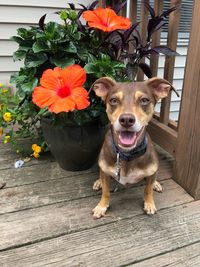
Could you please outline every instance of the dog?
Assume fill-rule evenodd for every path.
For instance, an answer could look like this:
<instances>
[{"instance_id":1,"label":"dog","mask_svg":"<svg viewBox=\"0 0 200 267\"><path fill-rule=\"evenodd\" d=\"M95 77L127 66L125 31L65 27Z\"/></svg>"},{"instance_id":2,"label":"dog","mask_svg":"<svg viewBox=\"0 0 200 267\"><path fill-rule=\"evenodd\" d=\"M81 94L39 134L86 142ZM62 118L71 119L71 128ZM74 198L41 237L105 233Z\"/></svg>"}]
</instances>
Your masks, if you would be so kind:
<instances>
[{"instance_id":1,"label":"dog","mask_svg":"<svg viewBox=\"0 0 200 267\"><path fill-rule=\"evenodd\" d=\"M158 158L150 137L146 131L147 126L153 115L155 105L157 101L166 97L171 89L175 90L171 84L167 80L155 77L143 82L127 82L123 83L117 82L108 77L103 77L95 81L91 88L104 102L106 107L106 112L111 126L105 135L105 139L100 153L98 162L100 169L100 178L94 184L93 189L96 190L102 188L102 194L101 199L97 206L93 209L93 218L99 218L104 216L109 206L110 196L109 183L111 178L113 178L123 185L134 184L145 178L146 184L144 192L144 210L146 214L151 215L156 213L156 208L153 193L153 189L161 193L162 187L156 180L156 174L158 170L159 163Z\"/></svg>"}]
</instances>

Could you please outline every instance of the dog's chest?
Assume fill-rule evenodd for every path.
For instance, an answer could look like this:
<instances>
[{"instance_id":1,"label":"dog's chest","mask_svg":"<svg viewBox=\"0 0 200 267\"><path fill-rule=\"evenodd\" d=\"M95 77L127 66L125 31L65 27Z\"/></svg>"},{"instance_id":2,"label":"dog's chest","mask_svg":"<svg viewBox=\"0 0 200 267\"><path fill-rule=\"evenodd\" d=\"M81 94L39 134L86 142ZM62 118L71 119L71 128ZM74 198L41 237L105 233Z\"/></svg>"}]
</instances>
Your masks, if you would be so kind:
<instances>
[{"instance_id":1,"label":"dog's chest","mask_svg":"<svg viewBox=\"0 0 200 267\"><path fill-rule=\"evenodd\" d=\"M135 168L130 168L128 171L123 168L123 165L120 169L119 176L117 174L117 168L116 164L112 166L109 166L104 160L100 160L99 163L99 165L102 171L108 175L112 177L116 180L123 185L137 183L146 177L153 175L157 170L158 168L158 166L156 162L151 163L147 165L143 168L133 167Z\"/></svg>"}]
</instances>

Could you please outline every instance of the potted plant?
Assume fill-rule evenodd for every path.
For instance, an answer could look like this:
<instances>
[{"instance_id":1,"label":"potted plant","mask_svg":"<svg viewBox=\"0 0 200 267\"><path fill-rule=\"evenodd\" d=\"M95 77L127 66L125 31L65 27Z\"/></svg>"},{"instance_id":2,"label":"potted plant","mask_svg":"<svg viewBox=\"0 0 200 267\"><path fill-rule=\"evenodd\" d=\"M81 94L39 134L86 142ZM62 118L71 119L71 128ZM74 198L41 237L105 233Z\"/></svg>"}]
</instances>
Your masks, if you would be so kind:
<instances>
[{"instance_id":1,"label":"potted plant","mask_svg":"<svg viewBox=\"0 0 200 267\"><path fill-rule=\"evenodd\" d=\"M176 8L172 8L157 16L151 6L147 5L151 15L148 26L148 35L145 45L141 39L137 27L139 23L131 24L131 20L118 15L119 11L125 6L126 0L110 8L97 8L98 0L87 7L81 5L82 9L77 13L73 4L69 4L71 9L56 12L63 23L52 22L45 23L46 14L40 19L38 27L30 27L29 29L19 28L16 35L11 38L20 46L13 56L14 60L23 60L24 64L20 71L11 77L11 83L15 84L17 89L16 94L10 98L10 93L0 100L0 127L4 129L3 139L12 142L18 151L22 152L22 148L17 146L16 141L18 137L24 138L28 137L35 140L30 153L37 159L41 152L47 150L47 144L63 168L71 170L86 169L94 163L101 146L107 121L103 103L92 92L88 93L93 81L103 76L108 76L118 81L134 80L139 66L148 77L152 77L149 65L140 62L142 58L161 53L169 55L176 55L175 51L163 46L151 47L152 34L161 28L165 18ZM134 47L134 52L130 52L130 46Z\"/></svg>"}]
</instances>

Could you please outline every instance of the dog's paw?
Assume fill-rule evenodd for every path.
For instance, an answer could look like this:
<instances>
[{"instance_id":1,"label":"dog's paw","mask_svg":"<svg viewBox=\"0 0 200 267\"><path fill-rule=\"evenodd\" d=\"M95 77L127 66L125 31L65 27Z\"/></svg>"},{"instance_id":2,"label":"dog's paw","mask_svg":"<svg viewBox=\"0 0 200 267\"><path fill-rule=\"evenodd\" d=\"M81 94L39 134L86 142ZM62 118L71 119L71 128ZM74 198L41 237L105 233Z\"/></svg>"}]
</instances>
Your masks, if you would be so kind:
<instances>
[{"instance_id":1,"label":"dog's paw","mask_svg":"<svg viewBox=\"0 0 200 267\"><path fill-rule=\"evenodd\" d=\"M157 210L154 203L150 202L145 202L144 205L144 210L146 214L151 215L155 214L157 211Z\"/></svg>"},{"instance_id":2,"label":"dog's paw","mask_svg":"<svg viewBox=\"0 0 200 267\"><path fill-rule=\"evenodd\" d=\"M161 185L158 181L155 181L153 185L153 190L160 193L164 190L163 189Z\"/></svg>"},{"instance_id":3,"label":"dog's paw","mask_svg":"<svg viewBox=\"0 0 200 267\"><path fill-rule=\"evenodd\" d=\"M105 216L105 214L107 210L108 206L107 207L103 207L99 205L98 205L92 210L93 216L93 218L98 219L104 216Z\"/></svg>"},{"instance_id":4,"label":"dog's paw","mask_svg":"<svg viewBox=\"0 0 200 267\"><path fill-rule=\"evenodd\" d=\"M96 191L100 190L102 188L101 179L97 179L94 183L93 186L93 190Z\"/></svg>"}]
</instances>

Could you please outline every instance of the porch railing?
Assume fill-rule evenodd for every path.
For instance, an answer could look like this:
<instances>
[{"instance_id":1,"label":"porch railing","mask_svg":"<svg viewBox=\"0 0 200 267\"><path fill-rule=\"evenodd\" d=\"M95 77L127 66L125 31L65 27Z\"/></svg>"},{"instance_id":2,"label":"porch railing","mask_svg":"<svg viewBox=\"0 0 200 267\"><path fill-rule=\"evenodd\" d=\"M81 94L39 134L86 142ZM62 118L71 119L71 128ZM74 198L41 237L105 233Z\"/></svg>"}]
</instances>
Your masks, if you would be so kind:
<instances>
[{"instance_id":1,"label":"porch railing","mask_svg":"<svg viewBox=\"0 0 200 267\"><path fill-rule=\"evenodd\" d=\"M200 33L199 29L200 21L200 0L194 0L192 23L190 37L183 87L180 110L179 113L179 120L176 122L169 119L170 112L171 94L161 102L161 106L160 113L155 113L154 117L151 122L148 129L151 136L154 141L175 157L174 170L173 178L196 199L200 199ZM181 0L171 0L171 6L178 6L177 10L169 15L169 21L167 39L167 46L175 50L176 50L178 38L179 25L181 9ZM135 0L130 0L130 19L135 23L137 6L139 2L141 6L140 19L140 31L142 38L146 39L146 26L148 18L148 13L143 2L149 3L149 0L143 0L139 1ZM166 56L165 58L164 71L164 78L172 84L175 66L175 58ZM158 58L152 57L150 61L150 64L153 75L156 76L158 69ZM162 12L164 0L154 0L154 8L158 13ZM154 36L153 45L160 45L160 32L157 32ZM143 80L143 74L141 71L138 75L138 80ZM101 2L105 5L105 0Z\"/></svg>"}]
</instances>

